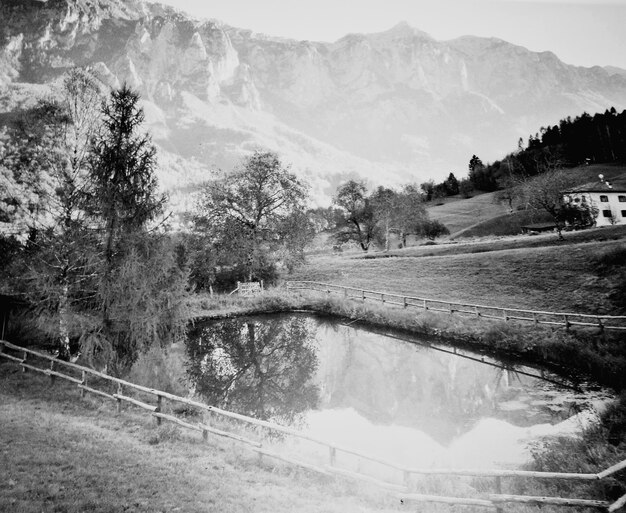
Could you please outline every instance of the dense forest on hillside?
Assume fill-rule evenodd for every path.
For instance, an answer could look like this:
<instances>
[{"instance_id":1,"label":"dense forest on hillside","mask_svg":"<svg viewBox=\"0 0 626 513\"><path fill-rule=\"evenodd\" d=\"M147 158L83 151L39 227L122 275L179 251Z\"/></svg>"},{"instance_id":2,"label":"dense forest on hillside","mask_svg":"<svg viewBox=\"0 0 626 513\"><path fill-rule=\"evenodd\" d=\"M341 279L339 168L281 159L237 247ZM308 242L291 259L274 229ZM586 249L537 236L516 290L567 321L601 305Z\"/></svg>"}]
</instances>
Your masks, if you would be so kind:
<instances>
[{"instance_id":1,"label":"dense forest on hillside","mask_svg":"<svg viewBox=\"0 0 626 513\"><path fill-rule=\"evenodd\" d=\"M541 127L539 132L529 138L527 144L520 137L517 150L507 155L504 159L485 165L474 154L469 166L469 180L475 190L492 191L506 187L514 176L533 176L557 167L572 167L587 163L626 162L626 109L619 114L614 107L601 114L590 115L585 113L573 119L569 117L560 121L558 125Z\"/></svg>"}]
</instances>

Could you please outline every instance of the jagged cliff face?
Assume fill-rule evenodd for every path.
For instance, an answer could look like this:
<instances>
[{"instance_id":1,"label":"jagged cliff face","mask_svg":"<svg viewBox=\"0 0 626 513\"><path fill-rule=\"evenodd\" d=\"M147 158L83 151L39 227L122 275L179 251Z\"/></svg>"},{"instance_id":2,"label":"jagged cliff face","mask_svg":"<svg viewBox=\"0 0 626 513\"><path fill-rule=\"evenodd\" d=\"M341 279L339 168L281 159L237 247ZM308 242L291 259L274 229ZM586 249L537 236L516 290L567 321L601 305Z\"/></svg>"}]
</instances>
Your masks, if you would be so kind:
<instances>
[{"instance_id":1,"label":"jagged cliff face","mask_svg":"<svg viewBox=\"0 0 626 513\"><path fill-rule=\"evenodd\" d=\"M243 154L259 147L277 151L310 181L317 196L329 195L340 180L350 175L370 176L374 184L418 181L452 172L464 176L469 158L474 152L484 160L495 159L514 148L516 139L568 115L626 107L626 75L612 70L579 68L563 64L552 53L534 53L499 40L466 37L442 43L403 23L381 34L350 35L332 44L271 38L216 22L194 20L168 7L136 0L0 0L0 90L0 108L6 111L42 89L31 84L48 84L72 66L91 66L111 87L126 81L141 92L151 131L162 152L161 180L180 203L185 195L175 193L207 177L211 168L230 168Z\"/></svg>"}]
</instances>

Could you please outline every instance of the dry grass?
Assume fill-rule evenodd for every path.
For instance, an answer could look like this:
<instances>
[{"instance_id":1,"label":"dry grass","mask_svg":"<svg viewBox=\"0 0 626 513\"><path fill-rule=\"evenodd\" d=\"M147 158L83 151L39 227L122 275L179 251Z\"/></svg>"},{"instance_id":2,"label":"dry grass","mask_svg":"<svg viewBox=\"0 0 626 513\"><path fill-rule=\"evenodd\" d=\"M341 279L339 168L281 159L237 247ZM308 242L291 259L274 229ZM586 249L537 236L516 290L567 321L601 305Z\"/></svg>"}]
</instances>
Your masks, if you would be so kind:
<instances>
[{"instance_id":1,"label":"dry grass","mask_svg":"<svg viewBox=\"0 0 626 513\"><path fill-rule=\"evenodd\" d=\"M571 311L579 313L616 314L615 307L607 300L606 294L611 285L610 277L598 276L596 261L605 252L625 244L622 240L597 243L582 242L563 245L498 249L507 246L507 241L497 241L480 245L457 245L423 248L421 254L429 250L436 252L436 256L359 259L338 256L309 258L309 263L287 279L317 281L378 291L392 292L435 299L513 308L540 309L555 311Z\"/></svg>"},{"instance_id":2,"label":"dry grass","mask_svg":"<svg viewBox=\"0 0 626 513\"><path fill-rule=\"evenodd\" d=\"M202 512L343 512L398 511L399 503L393 496L355 484L327 478L279 464L275 467L268 462L260 466L255 456L246 449L229 442L210 438L207 444L196 436L167 425L157 428L148 416L132 409L116 415L111 405L98 399L77 400L77 391L60 382L50 387L48 379L38 375L22 375L17 365L0 363L0 511L23 512L157 512L161 511Z\"/></svg>"}]
</instances>

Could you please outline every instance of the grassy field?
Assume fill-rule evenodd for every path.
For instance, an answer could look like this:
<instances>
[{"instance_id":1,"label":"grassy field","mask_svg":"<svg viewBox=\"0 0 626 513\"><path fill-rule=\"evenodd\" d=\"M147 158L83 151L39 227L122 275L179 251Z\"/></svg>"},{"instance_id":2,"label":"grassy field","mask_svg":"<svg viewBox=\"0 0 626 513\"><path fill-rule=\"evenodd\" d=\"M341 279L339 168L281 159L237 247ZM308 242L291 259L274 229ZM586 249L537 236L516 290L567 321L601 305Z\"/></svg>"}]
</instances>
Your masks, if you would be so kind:
<instances>
[{"instance_id":1,"label":"grassy field","mask_svg":"<svg viewBox=\"0 0 626 513\"><path fill-rule=\"evenodd\" d=\"M492 306L601 314L619 314L610 300L610 293L616 285L612 276L599 274L597 261L605 254L626 247L624 238L594 242L585 239L590 233L581 232L582 240L576 238L578 234L566 234L573 237L567 244L557 244L555 235L549 236L454 245L428 246L395 252L393 258L356 258L349 256L324 256L310 257L309 263L287 278L295 280L309 280L444 300L482 304ZM622 228L611 233L618 238L626 235L626 230Z\"/></svg>"},{"instance_id":2,"label":"grassy field","mask_svg":"<svg viewBox=\"0 0 626 513\"><path fill-rule=\"evenodd\" d=\"M508 206L496 203L494 199L495 193L485 193L466 199L462 199L458 197L445 199L443 204L428 206L427 209L430 217L443 223L449 229L451 236L474 225L508 213Z\"/></svg>"},{"instance_id":3,"label":"grassy field","mask_svg":"<svg viewBox=\"0 0 626 513\"><path fill-rule=\"evenodd\" d=\"M0 360L0 511L15 513L65 512L238 512L362 512L399 511L399 501L391 495L339 479L332 479L279 464L275 466L266 461L260 465L254 454L241 446L214 438L205 443L198 436L168 425L157 427L149 416L132 409L116 414L113 405L98 399L78 399L78 392L62 382L51 387L48 377L32 374L22 374L18 366Z\"/></svg>"}]
</instances>

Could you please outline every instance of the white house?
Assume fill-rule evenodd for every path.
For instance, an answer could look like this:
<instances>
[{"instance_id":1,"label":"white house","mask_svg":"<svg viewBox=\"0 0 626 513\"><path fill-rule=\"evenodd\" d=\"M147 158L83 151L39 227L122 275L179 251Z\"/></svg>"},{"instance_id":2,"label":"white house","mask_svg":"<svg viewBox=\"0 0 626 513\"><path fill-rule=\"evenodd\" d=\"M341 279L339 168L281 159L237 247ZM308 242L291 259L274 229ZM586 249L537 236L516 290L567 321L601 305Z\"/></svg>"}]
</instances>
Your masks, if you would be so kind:
<instances>
[{"instance_id":1,"label":"white house","mask_svg":"<svg viewBox=\"0 0 626 513\"><path fill-rule=\"evenodd\" d=\"M617 224L626 224L626 180L622 179L611 182L604 180L603 175L599 175L599 180L595 182L590 182L563 192L564 196L574 203L586 203L597 209L598 213L596 220L596 226L605 226Z\"/></svg>"}]
</instances>

